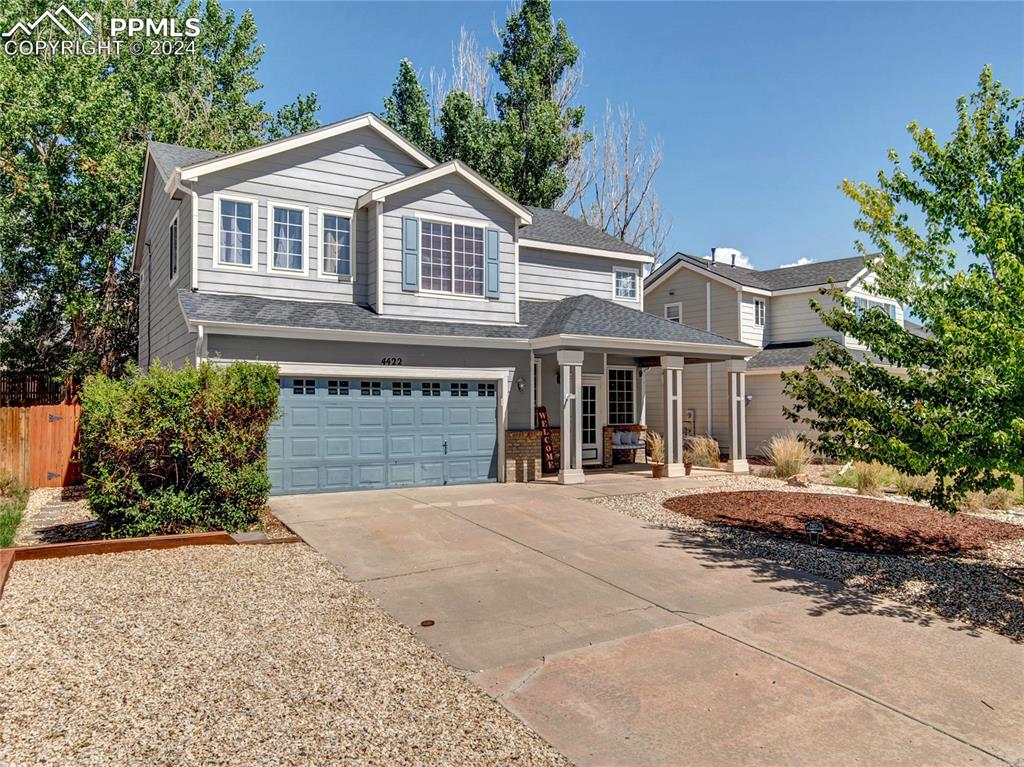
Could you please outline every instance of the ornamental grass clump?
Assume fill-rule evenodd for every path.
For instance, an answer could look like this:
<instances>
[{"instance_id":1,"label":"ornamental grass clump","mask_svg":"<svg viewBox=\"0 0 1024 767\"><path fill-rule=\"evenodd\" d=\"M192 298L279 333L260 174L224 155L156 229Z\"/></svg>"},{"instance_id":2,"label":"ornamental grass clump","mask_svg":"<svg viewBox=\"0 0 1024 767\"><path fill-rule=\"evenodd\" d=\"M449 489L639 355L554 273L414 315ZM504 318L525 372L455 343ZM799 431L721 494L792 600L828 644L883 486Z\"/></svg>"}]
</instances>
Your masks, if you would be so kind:
<instances>
[{"instance_id":1,"label":"ornamental grass clump","mask_svg":"<svg viewBox=\"0 0 1024 767\"><path fill-rule=\"evenodd\" d=\"M665 460L665 444L664 439L661 434L652 431L648 433L646 437L648 458L651 464L664 464Z\"/></svg>"},{"instance_id":2,"label":"ornamental grass clump","mask_svg":"<svg viewBox=\"0 0 1024 767\"><path fill-rule=\"evenodd\" d=\"M719 443L714 439L707 436L696 436L688 439L684 452L684 461L698 467L719 468L721 461Z\"/></svg>"},{"instance_id":3,"label":"ornamental grass clump","mask_svg":"<svg viewBox=\"0 0 1024 767\"><path fill-rule=\"evenodd\" d=\"M777 435L772 438L764 452L770 462L773 476L784 479L801 473L805 467L809 457L807 446L794 432L784 435Z\"/></svg>"},{"instance_id":4,"label":"ornamental grass clump","mask_svg":"<svg viewBox=\"0 0 1024 767\"><path fill-rule=\"evenodd\" d=\"M111 537L122 537L216 530L236 531L254 523L270 492L267 468L267 432L278 411L277 369L272 366L239 362L221 368L205 363L197 367L186 367L179 370L155 364L146 372L115 380L101 374L88 378L81 392L81 456L89 507Z\"/></svg>"}]
</instances>

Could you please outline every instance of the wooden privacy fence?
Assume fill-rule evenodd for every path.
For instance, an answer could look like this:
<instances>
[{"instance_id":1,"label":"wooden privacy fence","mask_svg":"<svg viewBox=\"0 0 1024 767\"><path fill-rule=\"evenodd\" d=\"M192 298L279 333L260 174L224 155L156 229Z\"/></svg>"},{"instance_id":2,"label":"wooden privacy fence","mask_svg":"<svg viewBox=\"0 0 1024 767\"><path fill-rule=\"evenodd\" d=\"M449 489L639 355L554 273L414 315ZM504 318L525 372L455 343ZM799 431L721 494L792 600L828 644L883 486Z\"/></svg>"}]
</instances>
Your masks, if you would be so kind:
<instances>
[{"instance_id":1,"label":"wooden privacy fence","mask_svg":"<svg viewBox=\"0 0 1024 767\"><path fill-rule=\"evenodd\" d=\"M0 474L12 474L24 487L58 487L78 484L81 480L81 472L77 457L80 409L80 404L57 404L26 407L0 407Z\"/></svg>"}]
</instances>

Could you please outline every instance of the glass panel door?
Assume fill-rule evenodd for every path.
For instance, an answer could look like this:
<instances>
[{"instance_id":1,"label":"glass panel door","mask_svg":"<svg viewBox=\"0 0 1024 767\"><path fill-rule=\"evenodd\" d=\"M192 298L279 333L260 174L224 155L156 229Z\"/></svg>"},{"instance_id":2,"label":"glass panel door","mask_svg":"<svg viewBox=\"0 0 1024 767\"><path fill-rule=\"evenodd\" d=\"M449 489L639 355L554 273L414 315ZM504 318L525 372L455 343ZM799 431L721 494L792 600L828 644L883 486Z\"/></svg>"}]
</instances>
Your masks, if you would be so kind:
<instances>
[{"instance_id":1,"label":"glass panel door","mask_svg":"<svg viewBox=\"0 0 1024 767\"><path fill-rule=\"evenodd\" d=\"M602 454L602 425L599 405L601 388L600 381L601 376L593 376L585 375L581 387L581 439L582 459L584 463L590 463L601 462Z\"/></svg>"}]
</instances>

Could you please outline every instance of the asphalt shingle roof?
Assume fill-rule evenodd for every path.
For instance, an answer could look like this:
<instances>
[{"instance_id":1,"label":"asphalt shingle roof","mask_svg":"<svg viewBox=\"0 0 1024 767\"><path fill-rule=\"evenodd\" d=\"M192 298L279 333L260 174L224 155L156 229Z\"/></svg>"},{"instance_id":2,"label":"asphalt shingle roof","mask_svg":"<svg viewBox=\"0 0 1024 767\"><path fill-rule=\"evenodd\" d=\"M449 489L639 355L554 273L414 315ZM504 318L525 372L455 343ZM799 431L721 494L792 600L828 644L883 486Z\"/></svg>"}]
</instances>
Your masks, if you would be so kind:
<instances>
[{"instance_id":1,"label":"asphalt shingle roof","mask_svg":"<svg viewBox=\"0 0 1024 767\"><path fill-rule=\"evenodd\" d=\"M742 285L767 290L781 290L827 284L830 278L837 282L845 282L854 276L864 268L864 260L861 256L817 262L802 265L765 270L756 270L738 266L734 267L726 262L713 263L709 260L682 253L678 253L648 276L646 283L650 284L681 260L685 260L710 272L718 274Z\"/></svg>"},{"instance_id":2,"label":"asphalt shingle roof","mask_svg":"<svg viewBox=\"0 0 1024 767\"><path fill-rule=\"evenodd\" d=\"M548 243L579 246L643 256L652 255L645 251L610 235L569 215L550 209L527 206L533 216L533 223L520 229L520 239L530 239Z\"/></svg>"},{"instance_id":3,"label":"asphalt shingle roof","mask_svg":"<svg viewBox=\"0 0 1024 767\"><path fill-rule=\"evenodd\" d=\"M752 348L736 341L589 295L572 297L555 302L521 301L521 324L503 325L399 319L379 316L367 307L337 302L310 302L272 299L254 296L194 293L182 288L177 294L188 321L200 323L233 323L246 325L429 335L441 337L465 337L525 340L555 335L572 335L734 346L739 350Z\"/></svg>"},{"instance_id":4,"label":"asphalt shingle roof","mask_svg":"<svg viewBox=\"0 0 1024 767\"><path fill-rule=\"evenodd\" d=\"M180 168L220 156L222 153L153 141L149 141L149 149L152 157L163 175L168 178L173 174L175 168Z\"/></svg>"}]
</instances>

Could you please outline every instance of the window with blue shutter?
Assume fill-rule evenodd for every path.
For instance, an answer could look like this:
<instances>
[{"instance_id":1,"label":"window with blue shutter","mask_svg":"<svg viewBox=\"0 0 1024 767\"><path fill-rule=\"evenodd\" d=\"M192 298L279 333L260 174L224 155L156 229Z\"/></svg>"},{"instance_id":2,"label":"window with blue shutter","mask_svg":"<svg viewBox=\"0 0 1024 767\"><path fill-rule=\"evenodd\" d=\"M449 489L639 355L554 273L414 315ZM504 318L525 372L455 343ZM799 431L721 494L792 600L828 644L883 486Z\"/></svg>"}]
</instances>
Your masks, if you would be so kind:
<instances>
[{"instance_id":1,"label":"window with blue shutter","mask_svg":"<svg viewBox=\"0 0 1024 767\"><path fill-rule=\"evenodd\" d=\"M403 224L402 275L402 289L409 291L417 291L419 287L419 220L413 217L404 217L402 220Z\"/></svg>"},{"instance_id":2,"label":"window with blue shutter","mask_svg":"<svg viewBox=\"0 0 1024 767\"><path fill-rule=\"evenodd\" d=\"M495 229L487 229L486 234L486 297L491 298L500 298L500 244L499 231Z\"/></svg>"}]
</instances>

